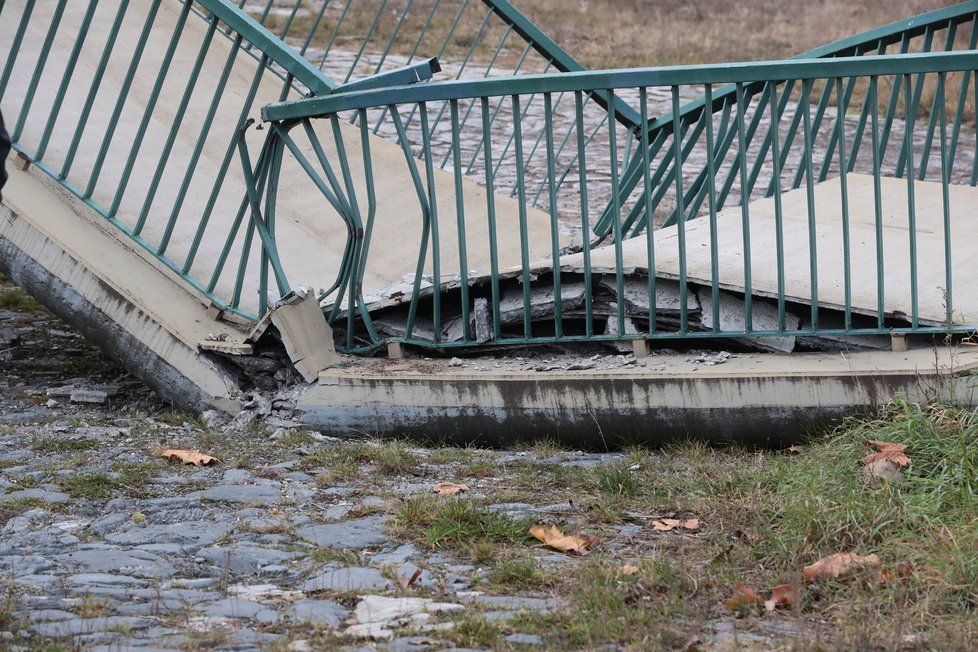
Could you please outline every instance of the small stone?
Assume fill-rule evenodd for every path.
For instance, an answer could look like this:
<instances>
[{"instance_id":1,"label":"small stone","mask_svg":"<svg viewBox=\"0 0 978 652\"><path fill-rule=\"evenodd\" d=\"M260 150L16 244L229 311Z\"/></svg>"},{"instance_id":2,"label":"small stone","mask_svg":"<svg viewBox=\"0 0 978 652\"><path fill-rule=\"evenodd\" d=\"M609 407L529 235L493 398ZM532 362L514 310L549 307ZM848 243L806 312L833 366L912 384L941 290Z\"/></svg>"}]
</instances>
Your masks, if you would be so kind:
<instances>
[{"instance_id":1,"label":"small stone","mask_svg":"<svg viewBox=\"0 0 978 652\"><path fill-rule=\"evenodd\" d=\"M303 528L298 531L299 536L319 546L327 546L339 549L361 549L386 544L389 539L385 524L387 520L387 516L377 515L325 525L316 525Z\"/></svg>"},{"instance_id":2,"label":"small stone","mask_svg":"<svg viewBox=\"0 0 978 652\"><path fill-rule=\"evenodd\" d=\"M45 404L49 409L52 409L60 405L59 402L53 399L49 399Z\"/></svg>"},{"instance_id":3,"label":"small stone","mask_svg":"<svg viewBox=\"0 0 978 652\"><path fill-rule=\"evenodd\" d=\"M506 642L512 645L542 645L544 642L541 636L533 634L513 633L505 637Z\"/></svg>"},{"instance_id":4,"label":"small stone","mask_svg":"<svg viewBox=\"0 0 978 652\"><path fill-rule=\"evenodd\" d=\"M903 480L903 476L898 465L890 460L886 459L879 459L863 467L862 472L862 480L865 485L875 488L880 486L885 482L899 482Z\"/></svg>"},{"instance_id":5,"label":"small stone","mask_svg":"<svg viewBox=\"0 0 978 652\"><path fill-rule=\"evenodd\" d=\"M293 622L308 622L314 625L325 625L335 629L341 626L349 614L349 610L336 602L325 600L306 599L296 602L285 612Z\"/></svg>"},{"instance_id":6,"label":"small stone","mask_svg":"<svg viewBox=\"0 0 978 652\"><path fill-rule=\"evenodd\" d=\"M100 390L77 388L71 391L69 399L71 402L80 403L100 404L105 402L108 396L106 392Z\"/></svg>"},{"instance_id":7,"label":"small stone","mask_svg":"<svg viewBox=\"0 0 978 652\"><path fill-rule=\"evenodd\" d=\"M350 567L326 570L305 581L301 586L301 590L306 592L323 591L358 591L381 590L390 588L391 584L378 570L372 568Z\"/></svg>"}]
</instances>

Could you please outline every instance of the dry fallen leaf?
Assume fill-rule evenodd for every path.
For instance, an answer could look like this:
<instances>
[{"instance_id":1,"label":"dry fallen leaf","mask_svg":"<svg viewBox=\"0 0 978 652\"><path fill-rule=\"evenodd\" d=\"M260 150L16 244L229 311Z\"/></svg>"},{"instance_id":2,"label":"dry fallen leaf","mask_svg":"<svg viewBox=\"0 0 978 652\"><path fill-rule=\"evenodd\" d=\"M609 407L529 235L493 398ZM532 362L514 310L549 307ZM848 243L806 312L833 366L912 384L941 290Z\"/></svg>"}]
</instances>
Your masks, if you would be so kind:
<instances>
[{"instance_id":1,"label":"dry fallen leaf","mask_svg":"<svg viewBox=\"0 0 978 652\"><path fill-rule=\"evenodd\" d=\"M418 568L414 572L411 576L403 575L399 575L397 579L399 585L404 589L408 588L412 585L419 579L422 574L422 569Z\"/></svg>"},{"instance_id":2,"label":"dry fallen leaf","mask_svg":"<svg viewBox=\"0 0 978 652\"><path fill-rule=\"evenodd\" d=\"M764 603L764 599L751 588L742 584L738 584L733 587L733 593L731 598L727 599L724 603L731 611L740 611L755 605Z\"/></svg>"},{"instance_id":3,"label":"dry fallen leaf","mask_svg":"<svg viewBox=\"0 0 978 652\"><path fill-rule=\"evenodd\" d=\"M663 518L652 521L652 526L655 531L666 532L675 529L682 529L694 531L699 529L700 524L698 519L685 519L687 520Z\"/></svg>"},{"instance_id":4,"label":"dry fallen leaf","mask_svg":"<svg viewBox=\"0 0 978 652\"><path fill-rule=\"evenodd\" d=\"M906 445L876 440L868 440L864 443L877 449L877 452L866 456L862 460L862 464L871 464L879 460L888 460L902 467L910 466L911 458L905 453Z\"/></svg>"},{"instance_id":5,"label":"dry fallen leaf","mask_svg":"<svg viewBox=\"0 0 978 652\"><path fill-rule=\"evenodd\" d=\"M818 579L831 579L846 576L860 569L879 566L880 560L876 553L865 556L858 555L854 553L835 553L803 568L801 573L805 581L812 581Z\"/></svg>"},{"instance_id":6,"label":"dry fallen leaf","mask_svg":"<svg viewBox=\"0 0 978 652\"><path fill-rule=\"evenodd\" d=\"M773 587L771 596L764 604L767 611L773 611L780 606L790 606L798 601L799 597L799 593L798 589L790 584L781 584Z\"/></svg>"},{"instance_id":7,"label":"dry fallen leaf","mask_svg":"<svg viewBox=\"0 0 978 652\"><path fill-rule=\"evenodd\" d=\"M167 449L162 451L159 455L166 458L171 462L177 461L184 464L200 466L210 466L219 462L217 458L201 453L197 450L189 450Z\"/></svg>"},{"instance_id":8,"label":"dry fallen leaf","mask_svg":"<svg viewBox=\"0 0 978 652\"><path fill-rule=\"evenodd\" d=\"M467 492L470 488L465 484L459 484L447 482L441 482L436 485L433 490L436 493L451 496L453 496L461 492Z\"/></svg>"},{"instance_id":9,"label":"dry fallen leaf","mask_svg":"<svg viewBox=\"0 0 978 652\"><path fill-rule=\"evenodd\" d=\"M624 564L619 570L622 575L633 575L638 573L640 569L636 566L631 564Z\"/></svg>"},{"instance_id":10,"label":"dry fallen leaf","mask_svg":"<svg viewBox=\"0 0 978 652\"><path fill-rule=\"evenodd\" d=\"M529 529L529 534L550 547L560 551L572 554L585 555L589 552L588 548L596 542L596 538L564 534L555 526L546 527L539 525L534 525Z\"/></svg>"}]
</instances>

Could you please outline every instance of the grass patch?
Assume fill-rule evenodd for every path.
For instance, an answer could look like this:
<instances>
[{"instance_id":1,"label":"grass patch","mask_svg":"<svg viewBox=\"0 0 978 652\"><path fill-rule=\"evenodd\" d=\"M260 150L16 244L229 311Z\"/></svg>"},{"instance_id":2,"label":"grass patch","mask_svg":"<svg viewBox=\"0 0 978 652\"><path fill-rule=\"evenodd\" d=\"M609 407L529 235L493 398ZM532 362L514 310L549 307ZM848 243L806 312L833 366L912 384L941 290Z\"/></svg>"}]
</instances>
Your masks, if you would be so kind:
<instances>
[{"instance_id":1,"label":"grass patch","mask_svg":"<svg viewBox=\"0 0 978 652\"><path fill-rule=\"evenodd\" d=\"M423 496L408 498L400 502L389 525L394 535L412 539L432 549L459 549L482 543L494 545L519 544L532 541L527 532L531 524L528 519L514 519L504 515L492 512L468 498L443 498Z\"/></svg>"},{"instance_id":2,"label":"grass patch","mask_svg":"<svg viewBox=\"0 0 978 652\"><path fill-rule=\"evenodd\" d=\"M64 439L53 437L33 440L30 445L31 449L40 454L78 452L93 450L101 446L103 443L96 439L90 438Z\"/></svg>"},{"instance_id":3,"label":"grass patch","mask_svg":"<svg viewBox=\"0 0 978 652\"><path fill-rule=\"evenodd\" d=\"M33 313L45 311L44 305L42 305L20 288L14 287L0 288L0 309L3 309L15 312Z\"/></svg>"},{"instance_id":4,"label":"grass patch","mask_svg":"<svg viewBox=\"0 0 978 652\"><path fill-rule=\"evenodd\" d=\"M121 486L118 481L103 473L81 473L67 478L61 481L61 485L65 492L76 498L97 499L107 499Z\"/></svg>"},{"instance_id":5,"label":"grass patch","mask_svg":"<svg viewBox=\"0 0 978 652\"><path fill-rule=\"evenodd\" d=\"M551 573L543 570L530 559L509 559L501 562L492 569L488 576L489 582L502 592L515 590L536 591L549 587L554 583L554 578Z\"/></svg>"},{"instance_id":6,"label":"grass patch","mask_svg":"<svg viewBox=\"0 0 978 652\"><path fill-rule=\"evenodd\" d=\"M317 479L317 484L331 484L337 480L355 477L359 472L360 465L374 465L375 471L386 476L404 475L417 471L420 467L422 461L401 441L393 440L378 443L363 441L344 443L334 448L318 452L303 459L302 466L304 470L323 470L322 479Z\"/></svg>"}]
</instances>

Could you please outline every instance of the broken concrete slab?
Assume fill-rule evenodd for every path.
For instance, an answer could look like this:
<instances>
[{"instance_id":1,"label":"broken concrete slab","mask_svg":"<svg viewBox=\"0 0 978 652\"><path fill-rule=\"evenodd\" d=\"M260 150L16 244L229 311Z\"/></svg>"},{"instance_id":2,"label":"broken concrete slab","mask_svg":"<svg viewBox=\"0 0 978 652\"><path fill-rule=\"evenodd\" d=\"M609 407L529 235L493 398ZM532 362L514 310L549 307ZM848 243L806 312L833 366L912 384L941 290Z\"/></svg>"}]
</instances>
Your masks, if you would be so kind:
<instances>
[{"instance_id":1,"label":"broken concrete slab","mask_svg":"<svg viewBox=\"0 0 978 652\"><path fill-rule=\"evenodd\" d=\"M747 327L745 300L728 292L720 292L719 297L719 327L721 331L742 331ZM751 303L751 331L778 331L781 327L777 305L765 300L755 298ZM789 352L794 351L796 340L795 336L761 336L737 338L761 350ZM704 330L712 328L714 317L711 289L700 289L697 293L701 308L701 323ZM784 326L785 330L797 330L802 322L798 316L786 311Z\"/></svg>"},{"instance_id":2,"label":"broken concrete slab","mask_svg":"<svg viewBox=\"0 0 978 652\"><path fill-rule=\"evenodd\" d=\"M336 353L331 330L313 292L294 292L284 298L271 312L271 321L278 330L289 357L306 382L313 382L321 370L339 362L340 358Z\"/></svg>"}]
</instances>

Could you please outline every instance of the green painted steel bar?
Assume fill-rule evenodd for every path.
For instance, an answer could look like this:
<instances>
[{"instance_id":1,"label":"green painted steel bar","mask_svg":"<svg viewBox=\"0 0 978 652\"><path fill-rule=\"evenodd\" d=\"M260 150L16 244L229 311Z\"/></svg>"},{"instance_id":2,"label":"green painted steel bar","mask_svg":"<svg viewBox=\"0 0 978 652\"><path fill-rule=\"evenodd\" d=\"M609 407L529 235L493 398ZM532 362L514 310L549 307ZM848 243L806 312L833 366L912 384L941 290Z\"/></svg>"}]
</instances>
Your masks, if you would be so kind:
<instances>
[{"instance_id":1,"label":"green painted steel bar","mask_svg":"<svg viewBox=\"0 0 978 652\"><path fill-rule=\"evenodd\" d=\"M187 163L183 178L178 188L174 202L156 253L161 256L166 251L178 220L192 180L212 126L243 39L241 35L237 35L232 44L220 76L215 86L214 93L195 143L194 149ZM188 253L183 273L189 272L202 238L204 228L198 228ZM206 227L208 213L206 210L198 226ZM225 170L230 162L230 157L226 156L228 163L224 165Z\"/></svg>"},{"instance_id":2,"label":"green painted steel bar","mask_svg":"<svg viewBox=\"0 0 978 652\"><path fill-rule=\"evenodd\" d=\"M793 60L701 66L690 66L567 73L556 75L522 75L511 77L449 81L406 88L387 88L359 93L345 93L270 104L262 108L263 119L271 121L320 116L333 113L394 103L464 99L547 92L589 91L595 88L615 89L660 86L741 83L748 79L753 84L786 79L813 79L864 76L875 74L909 74L971 70L978 66L978 53L966 51L908 54L900 57L886 56L839 57L821 60Z\"/></svg>"},{"instance_id":3,"label":"green painted steel bar","mask_svg":"<svg viewBox=\"0 0 978 652\"><path fill-rule=\"evenodd\" d=\"M976 149L978 149L978 69L976 69L974 73L975 80L974 85L974 106L976 107L974 112L975 118ZM978 185L978 155L976 155L973 160L972 169L971 185L974 186Z\"/></svg>"},{"instance_id":4,"label":"green painted steel bar","mask_svg":"<svg viewBox=\"0 0 978 652\"><path fill-rule=\"evenodd\" d=\"M343 84L348 83L358 64L370 39L375 31L380 18L386 7L388 0L381 0L380 5L355 56L353 61L343 80Z\"/></svg>"},{"instance_id":5,"label":"green painted steel bar","mask_svg":"<svg viewBox=\"0 0 978 652\"><path fill-rule=\"evenodd\" d=\"M744 257L744 331L750 334L753 330L752 307L752 285L751 262L750 229L750 218L748 205L747 176L746 158L743 154L746 150L746 138L744 121L746 108L743 83L738 83L736 88L737 106L736 122L738 146L740 154L737 158L741 183L741 197L742 233Z\"/></svg>"},{"instance_id":6,"label":"green painted steel bar","mask_svg":"<svg viewBox=\"0 0 978 652\"><path fill-rule=\"evenodd\" d=\"M871 140L874 190L875 240L876 247L877 315L877 326L882 330L885 326L885 271L883 229L883 218L881 176L881 156L879 148L878 76L872 76L870 80L869 94L866 102L872 105L871 126L872 135Z\"/></svg>"},{"instance_id":7,"label":"green painted steel bar","mask_svg":"<svg viewBox=\"0 0 978 652\"><path fill-rule=\"evenodd\" d=\"M706 133L707 182L709 201L710 242L711 278L712 332L720 332L720 319L719 260L719 243L717 223L716 170L713 122L710 118ZM707 84L704 89L704 97L707 106L712 106L712 85ZM650 233L649 238L651 241L651 229L646 229ZM781 324L782 329L785 324Z\"/></svg>"},{"instance_id":8,"label":"green painted steel bar","mask_svg":"<svg viewBox=\"0 0 978 652\"><path fill-rule=\"evenodd\" d=\"M546 138L546 157L547 177L549 181L549 207L551 234L551 251L554 305L554 324L556 337L561 337L563 333L563 312L561 282L560 249L559 234L559 218L557 210L557 190L555 180L554 145L553 126L553 110L551 94L544 94L544 116L545 120L544 131Z\"/></svg>"},{"instance_id":9,"label":"green painted steel bar","mask_svg":"<svg viewBox=\"0 0 978 652\"><path fill-rule=\"evenodd\" d=\"M648 335L653 336L657 330L657 315L658 311L656 286L657 280L655 257L655 244L652 228L646 228L645 233L646 241L647 285L648 297L650 309L648 319ZM651 200L650 157L650 145L646 143L641 146L643 184L642 185L642 200L636 204L642 204L645 214L645 224L653 225L653 221ZM642 124L648 124L648 89L642 86L639 90L639 107Z\"/></svg>"},{"instance_id":10,"label":"green painted steel bar","mask_svg":"<svg viewBox=\"0 0 978 652\"><path fill-rule=\"evenodd\" d=\"M161 63L159 72L149 97L146 102L142 118L135 134L126 164L118 184L108 212L112 217L117 214L142 145L148 127L153 115L175 53L184 31L186 22L191 10L191 3L185 3L180 13L175 28L170 36L169 42ZM138 235L138 230L134 232Z\"/></svg>"},{"instance_id":11,"label":"green painted steel bar","mask_svg":"<svg viewBox=\"0 0 978 652\"><path fill-rule=\"evenodd\" d=\"M802 124L804 147L803 155L807 211L808 225L810 288L810 314L811 326L814 330L819 328L819 306L816 210L814 191L813 141L814 135L811 126L811 96L814 84L814 80L804 80L802 87L802 95L798 105L802 108Z\"/></svg>"},{"instance_id":12,"label":"green painted steel bar","mask_svg":"<svg viewBox=\"0 0 978 652\"><path fill-rule=\"evenodd\" d=\"M559 71L566 72L576 72L584 70L583 66L559 46L507 0L482 0L540 54L546 59L553 62ZM603 108L608 108L608 103L615 103L614 112L618 120L629 129L636 130L643 126L636 111L622 101L618 100L603 92L592 92L592 96Z\"/></svg>"},{"instance_id":13,"label":"green painted steel bar","mask_svg":"<svg viewBox=\"0 0 978 652\"><path fill-rule=\"evenodd\" d=\"M356 271L356 293L359 302L361 321L365 326L370 341L375 342L380 339L375 330L370 316L363 299L362 279L363 279L369 254L375 220L377 211L376 188L373 176L373 171L369 128L365 109L361 111L360 122L361 150L367 195L367 214L361 247L361 253L360 264Z\"/></svg>"},{"instance_id":14,"label":"green painted steel bar","mask_svg":"<svg viewBox=\"0 0 978 652\"><path fill-rule=\"evenodd\" d=\"M83 196L87 198L91 197L98 181L109 147L111 143L131 86L139 68L139 64L162 0L153 0L145 21L124 80L118 93L118 97L111 116L108 122L96 160Z\"/></svg>"},{"instance_id":15,"label":"green painted steel bar","mask_svg":"<svg viewBox=\"0 0 978 652\"><path fill-rule=\"evenodd\" d=\"M433 313L432 318L434 339L436 343L441 341L442 322L441 317L441 264L440 233L438 218L436 187L431 149L431 136L427 105L420 103L419 117L423 147L423 157L425 165L425 178L427 189L427 201L429 206L431 230L433 300L432 305Z\"/></svg>"},{"instance_id":16,"label":"green painted steel bar","mask_svg":"<svg viewBox=\"0 0 978 652\"><path fill-rule=\"evenodd\" d=\"M611 202L613 209L612 231L615 256L615 271L616 293L618 299L616 309L617 329L616 333L621 337L625 334L624 272L623 268L621 215L619 172L617 156L616 132L615 128L617 104L613 90L609 89L607 93L608 101L608 147L610 166L611 188Z\"/></svg>"},{"instance_id":17,"label":"green painted steel bar","mask_svg":"<svg viewBox=\"0 0 978 652\"><path fill-rule=\"evenodd\" d=\"M431 208L427 200L426 192L419 173L397 106L391 104L389 111L399 139L418 199L422 214L422 232L419 249L419 255L414 278L409 310L405 328L405 338L411 338L416 320L421 286L431 230L430 213Z\"/></svg>"},{"instance_id":18,"label":"green painted steel bar","mask_svg":"<svg viewBox=\"0 0 978 652\"><path fill-rule=\"evenodd\" d=\"M924 89L924 84L925 78L922 73L929 71L919 71L917 75L917 81L914 88L912 98L905 106L907 112L911 113L916 117L918 112ZM895 176L900 179L905 172L909 175L913 163L906 158L912 153L905 150L901 150L897 163ZM933 39L934 31L931 27L925 33L925 40L924 49L929 51ZM908 74L905 79L908 84L911 80L911 78Z\"/></svg>"},{"instance_id":19,"label":"green painted steel bar","mask_svg":"<svg viewBox=\"0 0 978 652\"><path fill-rule=\"evenodd\" d=\"M768 85L768 91L770 95L769 104L771 111L770 147L772 166L773 197L775 210L775 229L778 317L779 329L783 331L786 327L785 320L785 259L783 225L784 216L781 195L781 176L779 126L783 112L779 103L777 84L773 83ZM790 92L786 86L784 96L787 97Z\"/></svg>"},{"instance_id":20,"label":"green painted steel bar","mask_svg":"<svg viewBox=\"0 0 978 652\"><path fill-rule=\"evenodd\" d=\"M587 337L594 337L593 300L593 286L591 262L591 236L587 182L586 145L584 134L584 98L582 92L575 92L575 125L577 148L577 161L582 237L582 255L584 263L585 305L585 332Z\"/></svg>"},{"instance_id":21,"label":"green painted steel bar","mask_svg":"<svg viewBox=\"0 0 978 652\"><path fill-rule=\"evenodd\" d=\"M819 181L824 181L828 175L836 146L842 147L840 134L844 134L844 128L840 130L836 129L831 131L821 167ZM836 93L836 105L844 107L847 110L850 105L852 96L855 89L856 77L849 77L846 82L845 90ZM843 111L841 119L843 123L847 112ZM838 170L842 175L847 168L843 167ZM843 155L840 151L840 161ZM827 82L827 87L830 86Z\"/></svg>"},{"instance_id":22,"label":"green painted steel bar","mask_svg":"<svg viewBox=\"0 0 978 652\"><path fill-rule=\"evenodd\" d=\"M248 197L246 192L241 200L230 230L227 235L220 255L214 265L208 286L208 291L213 291L222 274L239 229L244 220L248 205ZM237 132L229 143L222 166L219 171L203 214L199 220L195 236L195 242L207 227L213 206L218 197L231 162L238 147ZM242 110L237 124L242 125L246 122L249 108L262 78L265 64L268 60L263 56L249 91L249 98ZM187 269L193 264L196 251L193 247L184 264ZM250 245L253 227L249 226L246 230L244 239L246 244ZM259 158L259 163L263 163L266 148L262 148ZM243 277L243 271L238 272L238 284ZM259 177L259 183L264 184L265 177ZM259 190L260 195L263 191L263 185ZM247 246L242 249L247 252ZM236 309L237 304L232 302Z\"/></svg>"},{"instance_id":23,"label":"green painted steel bar","mask_svg":"<svg viewBox=\"0 0 978 652\"><path fill-rule=\"evenodd\" d=\"M481 98L482 136L483 143L487 213L492 298L493 340L498 341L501 337L500 302L501 298L500 287L495 202L495 184L492 161L492 151L491 124L489 120L489 110L488 97Z\"/></svg>"},{"instance_id":24,"label":"green painted steel bar","mask_svg":"<svg viewBox=\"0 0 978 652\"><path fill-rule=\"evenodd\" d=\"M54 102L50 110L48 119L35 153L35 160L42 159L46 151L49 140L59 116L68 87L73 77L78 58L84 45L94 14L98 6L98 0L91 0L85 12L63 74L61 83L56 94Z\"/></svg>"},{"instance_id":25,"label":"green painted steel bar","mask_svg":"<svg viewBox=\"0 0 978 652\"><path fill-rule=\"evenodd\" d=\"M914 161L912 152L913 142L913 134L916 110L911 100L911 82L910 75L906 74L904 79L905 117L904 144L906 153L903 159L907 170L908 222L909 255L911 296L911 323L913 327L918 327L918 283L917 260L916 231L916 205L913 172Z\"/></svg>"},{"instance_id":26,"label":"green painted steel bar","mask_svg":"<svg viewBox=\"0 0 978 652\"><path fill-rule=\"evenodd\" d=\"M213 183L211 191L195 232L192 245L184 263L184 269L189 271L194 264L201 240L208 225L218 199L237 147L236 140L232 137L226 147L223 159ZM263 55L258 64L258 68L252 79L246 98L235 124L243 124L248 117L252 105L256 96L267 65L269 61L267 55ZM242 198L235 222L241 222L247 206L247 198ZM226 248L219 263L215 268L215 272L219 271L226 259L228 251ZM229 67L233 62L233 54L239 50L234 49L227 63ZM218 277L214 275L211 282L215 285ZM215 102L220 99L215 95Z\"/></svg>"},{"instance_id":27,"label":"green painted steel bar","mask_svg":"<svg viewBox=\"0 0 978 652\"><path fill-rule=\"evenodd\" d=\"M0 97L4 96L10 78L15 64L18 58L25 33L30 21L35 4L32 2L27 2L23 11L19 24L9 48L2 74L0 77Z\"/></svg>"},{"instance_id":28,"label":"green painted steel bar","mask_svg":"<svg viewBox=\"0 0 978 652\"><path fill-rule=\"evenodd\" d=\"M260 199L261 195L255 180L256 175L252 171L245 138L246 126L240 130L239 145L239 155L241 159L243 175L248 194L251 211L251 221L257 231L264 250L268 256L270 264L273 268L280 295L285 296L291 290L278 254L276 245L269 228L269 224L262 214ZM271 174L265 189L270 189L275 180ZM276 151L271 151L271 162L277 157ZM261 170L260 164L255 170ZM267 293L262 292L262 297Z\"/></svg>"},{"instance_id":29,"label":"green painted steel bar","mask_svg":"<svg viewBox=\"0 0 978 652\"><path fill-rule=\"evenodd\" d=\"M888 147L890 134L895 120L902 90L903 77L900 73L893 74L893 82L883 130L881 141L881 147L884 154ZM900 54L904 57L909 48L909 39L905 39L901 43Z\"/></svg>"},{"instance_id":30,"label":"green painted steel bar","mask_svg":"<svg viewBox=\"0 0 978 652\"><path fill-rule=\"evenodd\" d=\"M469 272L468 268L463 179L461 167L461 133L459 123L459 111L458 100L450 100L451 148L455 187L456 227L458 242L459 266L461 277L460 289L462 312L463 338L467 341L472 341L469 281Z\"/></svg>"},{"instance_id":31,"label":"green painted steel bar","mask_svg":"<svg viewBox=\"0 0 978 652\"><path fill-rule=\"evenodd\" d=\"M948 162L946 103L945 91L946 73L939 73L935 101L939 115L940 153L942 173L942 207L945 259L945 281L946 285L944 289L946 317L947 324L953 323L953 309L954 311L951 234L950 199L949 193L950 175L950 166Z\"/></svg>"},{"instance_id":32,"label":"green painted steel bar","mask_svg":"<svg viewBox=\"0 0 978 652\"><path fill-rule=\"evenodd\" d=\"M10 135L11 142L19 141L26 123L39 84L65 9L67 5L67 0L59 0L54 12L51 17L47 33L36 61L33 74L27 88L18 118Z\"/></svg>"},{"instance_id":33,"label":"green painted steel bar","mask_svg":"<svg viewBox=\"0 0 978 652\"><path fill-rule=\"evenodd\" d=\"M84 132L105 72L129 5L129 0L121 0L107 38L98 64L95 70L86 99L80 112L77 123L60 172L56 177L60 180L67 179ZM30 3L28 7L34 7Z\"/></svg>"},{"instance_id":34,"label":"green painted steel bar","mask_svg":"<svg viewBox=\"0 0 978 652\"><path fill-rule=\"evenodd\" d=\"M332 33L323 52L318 69L320 71L322 71L333 45L348 14L352 1L348 0L340 16L335 25Z\"/></svg>"},{"instance_id":35,"label":"green painted steel bar","mask_svg":"<svg viewBox=\"0 0 978 652\"><path fill-rule=\"evenodd\" d=\"M518 189L518 221L519 227L522 289L524 336L528 338L532 337L531 308L531 287L528 233L528 225L525 186L525 172L523 168L522 135L522 125L523 117L520 104L520 96L514 94L511 98L513 128L516 139L515 161L516 169L516 182Z\"/></svg>"},{"instance_id":36,"label":"green painted steel bar","mask_svg":"<svg viewBox=\"0 0 978 652\"><path fill-rule=\"evenodd\" d=\"M299 50L299 54L304 57L309 48L323 18L327 8L329 5L329 0L323 0L321 3L320 8L303 42L302 46Z\"/></svg>"},{"instance_id":37,"label":"green painted steel bar","mask_svg":"<svg viewBox=\"0 0 978 652\"><path fill-rule=\"evenodd\" d=\"M334 84L308 61L257 22L241 9L221 0L193 0L210 12L262 52L262 57L274 62L306 87L314 95L327 94L333 91Z\"/></svg>"},{"instance_id":38,"label":"green painted steel bar","mask_svg":"<svg viewBox=\"0 0 978 652\"><path fill-rule=\"evenodd\" d=\"M343 177L343 183L346 194L346 204L349 210L347 248L350 252L349 263L349 272L345 273L344 284L337 296L336 307L341 303L343 294L347 293L347 336L348 346L353 346L354 334L354 317L357 304L362 305L362 293L358 290L361 286L360 277L354 275L361 268L360 257L362 253L363 224L354 182L350 170L346 148L338 117L334 115L330 119L330 125ZM328 160L323 153L317 137L308 120L304 120L303 126L312 142L317 146L317 155L324 164L324 168L328 168Z\"/></svg>"},{"instance_id":39,"label":"green painted steel bar","mask_svg":"<svg viewBox=\"0 0 978 652\"><path fill-rule=\"evenodd\" d=\"M952 163L955 159L961 128L967 105L969 85L971 77L966 71L962 76L961 88L955 117L954 124L951 130L951 143L949 149L949 155ZM975 19L968 45L968 49L974 50L978 45L978 19ZM975 111L978 112L978 104L976 102Z\"/></svg>"},{"instance_id":40,"label":"green painted steel bar","mask_svg":"<svg viewBox=\"0 0 978 652\"><path fill-rule=\"evenodd\" d=\"M929 115L927 130L918 168L918 180L923 181L926 179L935 131L937 127L938 109L936 105L939 96L935 94L932 100ZM948 26L946 40L944 50L952 49L955 38L956 32L956 25L952 23ZM922 75L921 84L924 80ZM939 73L940 76L945 73Z\"/></svg>"},{"instance_id":41,"label":"green painted steel bar","mask_svg":"<svg viewBox=\"0 0 978 652\"><path fill-rule=\"evenodd\" d=\"M185 88L176 112L153 177L141 210L133 230L137 234L141 232L159 188L163 175L192 96L196 87L198 79L215 33L217 29L218 21L212 18L203 39Z\"/></svg>"},{"instance_id":42,"label":"green painted steel bar","mask_svg":"<svg viewBox=\"0 0 978 652\"><path fill-rule=\"evenodd\" d=\"M838 143L839 171L843 249L844 279L844 310L845 328L849 330L852 326L852 274L849 219L849 201L847 175L844 173L847 168L845 157L845 118L847 102L843 100L843 86L841 78L835 78L834 82L837 101L836 139Z\"/></svg>"},{"instance_id":43,"label":"green painted steel bar","mask_svg":"<svg viewBox=\"0 0 978 652\"><path fill-rule=\"evenodd\" d=\"M682 130L680 110L679 86L672 86L672 106L674 119L673 134L673 152L675 175L675 188L677 240L678 246L680 313L680 333L689 331L687 296L688 283L687 274L686 247L686 237L685 230L686 216L684 204L682 165ZM749 258L750 254L749 250L745 250L745 258ZM618 297L623 297L625 292L619 291Z\"/></svg>"},{"instance_id":44,"label":"green painted steel bar","mask_svg":"<svg viewBox=\"0 0 978 652\"><path fill-rule=\"evenodd\" d=\"M352 92L371 89L412 84L431 79L435 73L440 72L441 68L437 59L433 58L425 61L407 65L397 69L375 75L337 87L335 93L341 93Z\"/></svg>"}]
</instances>

